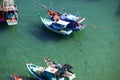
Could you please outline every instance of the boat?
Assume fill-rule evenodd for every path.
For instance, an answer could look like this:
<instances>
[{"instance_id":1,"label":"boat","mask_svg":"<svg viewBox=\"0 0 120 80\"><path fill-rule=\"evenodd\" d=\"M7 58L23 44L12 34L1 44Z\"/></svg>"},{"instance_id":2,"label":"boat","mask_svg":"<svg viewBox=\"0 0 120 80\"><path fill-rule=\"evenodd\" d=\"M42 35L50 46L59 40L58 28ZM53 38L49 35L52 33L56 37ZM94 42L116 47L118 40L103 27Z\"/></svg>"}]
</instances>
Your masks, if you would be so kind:
<instances>
[{"instance_id":1,"label":"boat","mask_svg":"<svg viewBox=\"0 0 120 80\"><path fill-rule=\"evenodd\" d=\"M61 20L67 21L72 23L77 22L77 23L81 23L87 18L83 18L79 16L76 16L72 14L63 13L63 14L59 12L51 10L47 10L48 14L48 15L52 21L53 19L54 21L54 16L56 15L60 17Z\"/></svg>"},{"instance_id":2,"label":"boat","mask_svg":"<svg viewBox=\"0 0 120 80\"><path fill-rule=\"evenodd\" d=\"M2 8L0 8L0 22L5 22L5 15L2 10Z\"/></svg>"},{"instance_id":3,"label":"boat","mask_svg":"<svg viewBox=\"0 0 120 80\"><path fill-rule=\"evenodd\" d=\"M4 21L6 21L8 25L16 25L18 21L18 12L16 4L15 5L14 0L4 0L6 1L3 0L2 5L1 15L1 19L2 23Z\"/></svg>"},{"instance_id":4,"label":"boat","mask_svg":"<svg viewBox=\"0 0 120 80\"><path fill-rule=\"evenodd\" d=\"M44 56L44 61L47 65L49 68L49 66L54 68L58 69L63 67L70 71L72 68L73 70L73 67L67 64L65 64L63 65L57 62L55 62L45 57Z\"/></svg>"},{"instance_id":5,"label":"boat","mask_svg":"<svg viewBox=\"0 0 120 80\"><path fill-rule=\"evenodd\" d=\"M30 80L30 79L26 77L22 77L18 75L14 74L12 75L11 76L12 79L10 80Z\"/></svg>"},{"instance_id":6,"label":"boat","mask_svg":"<svg viewBox=\"0 0 120 80\"><path fill-rule=\"evenodd\" d=\"M15 11L10 11L6 12L6 21L8 25L16 25L18 22L18 13Z\"/></svg>"},{"instance_id":7,"label":"boat","mask_svg":"<svg viewBox=\"0 0 120 80\"><path fill-rule=\"evenodd\" d=\"M73 29L71 30L76 31L84 29L86 26L87 25L81 23L87 18L81 18L83 17L72 15L74 14L61 13L57 11L53 10L51 10L39 2L38 2L35 0L33 0L33 1L42 7L47 10L49 18L54 21L58 21L59 20L63 22L64 21L65 22L69 22L69 26L68 24L69 29Z\"/></svg>"},{"instance_id":8,"label":"boat","mask_svg":"<svg viewBox=\"0 0 120 80\"><path fill-rule=\"evenodd\" d=\"M44 56L44 61L48 67L49 66L56 68L61 68L62 66L62 64L55 62L45 57Z\"/></svg>"},{"instance_id":9,"label":"boat","mask_svg":"<svg viewBox=\"0 0 120 80\"><path fill-rule=\"evenodd\" d=\"M69 67L71 66L67 64L65 64L60 67L56 67L58 68L51 66L44 67L36 65L31 63L27 63L26 65L28 70L33 76L39 80L72 80L76 77L75 74L76 73L73 73Z\"/></svg>"},{"instance_id":10,"label":"boat","mask_svg":"<svg viewBox=\"0 0 120 80\"><path fill-rule=\"evenodd\" d=\"M72 29L68 28L66 28L69 23L70 22L60 20L56 22L55 22L50 19L40 17L41 20L46 27L50 30L59 34L66 35L70 35L72 33Z\"/></svg>"}]
</instances>

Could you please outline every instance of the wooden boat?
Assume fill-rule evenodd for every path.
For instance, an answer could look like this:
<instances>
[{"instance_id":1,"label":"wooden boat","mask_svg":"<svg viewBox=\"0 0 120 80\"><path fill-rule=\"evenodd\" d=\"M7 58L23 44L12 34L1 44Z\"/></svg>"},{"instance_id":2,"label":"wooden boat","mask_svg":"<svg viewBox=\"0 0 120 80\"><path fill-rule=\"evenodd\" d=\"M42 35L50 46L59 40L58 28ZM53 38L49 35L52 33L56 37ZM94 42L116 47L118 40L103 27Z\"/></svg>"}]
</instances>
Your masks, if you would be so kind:
<instances>
[{"instance_id":1,"label":"wooden boat","mask_svg":"<svg viewBox=\"0 0 120 80\"><path fill-rule=\"evenodd\" d=\"M14 80L23 80L23 78L15 74L13 76Z\"/></svg>"},{"instance_id":2,"label":"wooden boat","mask_svg":"<svg viewBox=\"0 0 120 80\"><path fill-rule=\"evenodd\" d=\"M19 76L15 74L12 75L12 80L29 80L29 78Z\"/></svg>"},{"instance_id":3,"label":"wooden boat","mask_svg":"<svg viewBox=\"0 0 120 80\"><path fill-rule=\"evenodd\" d=\"M6 12L6 21L8 25L16 25L18 22L18 13L15 11L10 11Z\"/></svg>"},{"instance_id":4,"label":"wooden boat","mask_svg":"<svg viewBox=\"0 0 120 80\"><path fill-rule=\"evenodd\" d=\"M2 16L1 21L6 21L8 25L16 25L18 21L18 12L16 4L15 5L14 0L7 0L5 1L3 0L1 14ZM11 2L12 2L12 6L10 3ZM7 4L7 5L6 6L6 4ZM10 2L9 2L9 1L10 1Z\"/></svg>"},{"instance_id":5,"label":"wooden boat","mask_svg":"<svg viewBox=\"0 0 120 80\"><path fill-rule=\"evenodd\" d=\"M49 59L44 57L44 60L48 67L50 66L57 69L64 67L65 68L69 71L73 68L73 67L67 64L62 65L62 64L52 61Z\"/></svg>"},{"instance_id":6,"label":"wooden boat","mask_svg":"<svg viewBox=\"0 0 120 80\"><path fill-rule=\"evenodd\" d=\"M66 35L70 35L72 33L72 29L70 29L66 28L69 23L69 22L64 21L60 20L56 22L53 21L49 19L40 17L41 20L46 27L50 30L59 34Z\"/></svg>"},{"instance_id":7,"label":"wooden boat","mask_svg":"<svg viewBox=\"0 0 120 80\"><path fill-rule=\"evenodd\" d=\"M47 10L49 18L54 21L58 21L59 20L69 22L69 26L68 24L69 29L72 29L74 31L81 30L85 28L87 26L84 24L81 23L86 19L79 16L76 16L72 14L64 14L57 11L51 10L49 9L45 6L39 2L35 1L37 0L32 0L39 5Z\"/></svg>"},{"instance_id":8,"label":"wooden boat","mask_svg":"<svg viewBox=\"0 0 120 80\"><path fill-rule=\"evenodd\" d=\"M49 66L56 68L61 68L62 66L62 64L52 61L49 59L45 57L44 56L44 61L48 67Z\"/></svg>"},{"instance_id":9,"label":"wooden boat","mask_svg":"<svg viewBox=\"0 0 120 80\"><path fill-rule=\"evenodd\" d=\"M63 14L59 12L51 10L47 10L48 14L48 15L52 21L53 20L54 20L55 15L59 16L61 20L67 21L72 23L77 22L77 23L81 23L86 19L79 16L76 16L72 14L63 13L65 14Z\"/></svg>"},{"instance_id":10,"label":"wooden boat","mask_svg":"<svg viewBox=\"0 0 120 80\"><path fill-rule=\"evenodd\" d=\"M72 80L76 77L74 73L69 69L67 68L71 66L67 64L61 66L61 67L58 68L50 66L46 67L44 67L32 64L31 62L30 64L26 64L27 68L31 74L39 80Z\"/></svg>"}]
</instances>

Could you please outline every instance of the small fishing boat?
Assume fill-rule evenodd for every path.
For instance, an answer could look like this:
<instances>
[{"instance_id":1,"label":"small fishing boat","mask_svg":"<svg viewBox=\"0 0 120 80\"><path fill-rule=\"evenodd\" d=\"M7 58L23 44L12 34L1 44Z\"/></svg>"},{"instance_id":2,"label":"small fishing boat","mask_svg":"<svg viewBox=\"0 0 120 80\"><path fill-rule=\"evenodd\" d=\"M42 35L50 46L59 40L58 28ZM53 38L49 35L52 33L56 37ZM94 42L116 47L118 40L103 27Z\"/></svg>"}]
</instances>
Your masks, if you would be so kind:
<instances>
[{"instance_id":1,"label":"small fishing boat","mask_svg":"<svg viewBox=\"0 0 120 80\"><path fill-rule=\"evenodd\" d=\"M87 18L83 18L79 16L76 16L72 14L66 14L68 13L63 14L59 12L51 10L46 10L48 11L48 15L52 21L53 20L54 20L56 15L60 17L61 20L67 21L72 23L77 22L77 23L81 23Z\"/></svg>"},{"instance_id":2,"label":"small fishing boat","mask_svg":"<svg viewBox=\"0 0 120 80\"><path fill-rule=\"evenodd\" d=\"M45 57L44 56L44 61L48 67L50 66L56 68L61 68L62 66L62 64L52 61L49 59Z\"/></svg>"},{"instance_id":3,"label":"small fishing boat","mask_svg":"<svg viewBox=\"0 0 120 80\"><path fill-rule=\"evenodd\" d=\"M31 80L28 78L19 76L19 75L14 74L11 76L12 80Z\"/></svg>"},{"instance_id":4,"label":"small fishing boat","mask_svg":"<svg viewBox=\"0 0 120 80\"><path fill-rule=\"evenodd\" d=\"M5 15L0 7L0 22L5 22Z\"/></svg>"},{"instance_id":5,"label":"small fishing boat","mask_svg":"<svg viewBox=\"0 0 120 80\"><path fill-rule=\"evenodd\" d=\"M15 80L23 80L23 78L22 77L15 74L14 73L13 78Z\"/></svg>"},{"instance_id":6,"label":"small fishing boat","mask_svg":"<svg viewBox=\"0 0 120 80\"><path fill-rule=\"evenodd\" d=\"M3 0L2 4L1 15L0 20L1 22L6 21L8 25L16 25L18 21L18 12L16 4L15 5L14 0L4 0L6 1Z\"/></svg>"},{"instance_id":7,"label":"small fishing boat","mask_svg":"<svg viewBox=\"0 0 120 80\"><path fill-rule=\"evenodd\" d=\"M67 25L67 29L72 29L72 31L76 31L84 29L86 26L87 25L81 23L86 19L84 18L70 14L64 14L57 11L51 10L49 9L45 6L39 2L35 0L33 0L33 1L42 7L47 10L48 14L48 15L51 20L57 22L55 21L59 22L62 21L62 23L66 22L69 22L69 25ZM64 22L63 22L63 21L64 21Z\"/></svg>"},{"instance_id":8,"label":"small fishing boat","mask_svg":"<svg viewBox=\"0 0 120 80\"><path fill-rule=\"evenodd\" d=\"M31 63L30 64L26 64L27 68L31 74L39 80L72 80L76 77L74 73L72 72L70 66L71 68L71 66L67 64L60 66L62 67L56 67L58 68L50 66L46 67L39 66Z\"/></svg>"},{"instance_id":9,"label":"small fishing boat","mask_svg":"<svg viewBox=\"0 0 120 80\"><path fill-rule=\"evenodd\" d=\"M18 22L18 15L17 11L10 11L6 12L6 21L8 25L16 25Z\"/></svg>"},{"instance_id":10,"label":"small fishing boat","mask_svg":"<svg viewBox=\"0 0 120 80\"><path fill-rule=\"evenodd\" d=\"M41 20L46 27L50 30L59 34L66 35L70 35L72 33L72 29L70 29L66 28L69 23L69 22L64 21L60 20L56 22L53 21L49 19L40 17Z\"/></svg>"},{"instance_id":11,"label":"small fishing boat","mask_svg":"<svg viewBox=\"0 0 120 80\"><path fill-rule=\"evenodd\" d=\"M73 70L73 67L67 64L65 64L63 65L57 62L55 62L45 57L44 56L44 60L48 67L50 66L54 68L58 69L63 67L70 71L72 68Z\"/></svg>"}]
</instances>

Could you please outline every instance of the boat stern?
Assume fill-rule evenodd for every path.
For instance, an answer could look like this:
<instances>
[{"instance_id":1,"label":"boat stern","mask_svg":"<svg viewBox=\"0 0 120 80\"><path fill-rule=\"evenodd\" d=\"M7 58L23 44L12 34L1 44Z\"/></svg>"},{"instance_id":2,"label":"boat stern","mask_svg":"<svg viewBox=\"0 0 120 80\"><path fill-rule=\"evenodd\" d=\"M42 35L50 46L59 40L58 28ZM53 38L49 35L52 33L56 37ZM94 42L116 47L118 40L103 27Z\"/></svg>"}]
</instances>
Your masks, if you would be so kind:
<instances>
[{"instance_id":1,"label":"boat stern","mask_svg":"<svg viewBox=\"0 0 120 80\"><path fill-rule=\"evenodd\" d=\"M11 20L9 19L5 21L8 23L6 24L11 25L17 25L17 20Z\"/></svg>"}]
</instances>

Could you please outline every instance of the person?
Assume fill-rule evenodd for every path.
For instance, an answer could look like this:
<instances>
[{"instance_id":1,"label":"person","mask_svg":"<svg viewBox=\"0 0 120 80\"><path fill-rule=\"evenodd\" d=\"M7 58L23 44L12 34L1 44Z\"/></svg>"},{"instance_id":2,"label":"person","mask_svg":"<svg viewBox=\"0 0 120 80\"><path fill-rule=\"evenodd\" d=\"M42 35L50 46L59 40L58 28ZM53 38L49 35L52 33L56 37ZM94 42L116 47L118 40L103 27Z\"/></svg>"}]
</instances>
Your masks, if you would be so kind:
<instances>
[{"instance_id":1,"label":"person","mask_svg":"<svg viewBox=\"0 0 120 80\"><path fill-rule=\"evenodd\" d=\"M55 21L53 22L57 22L60 18L60 16L59 12L53 11L48 10L48 15Z\"/></svg>"},{"instance_id":2,"label":"person","mask_svg":"<svg viewBox=\"0 0 120 80\"><path fill-rule=\"evenodd\" d=\"M56 21L60 20L60 16L56 14L54 14L54 22L58 22Z\"/></svg>"},{"instance_id":3,"label":"person","mask_svg":"<svg viewBox=\"0 0 120 80\"><path fill-rule=\"evenodd\" d=\"M40 74L44 71L44 68L43 67L39 67L37 71L39 75Z\"/></svg>"},{"instance_id":4,"label":"person","mask_svg":"<svg viewBox=\"0 0 120 80\"><path fill-rule=\"evenodd\" d=\"M3 4L2 2L3 6L2 4L3 11L15 10L15 6L13 5L15 5L14 0L3 0Z\"/></svg>"}]
</instances>

